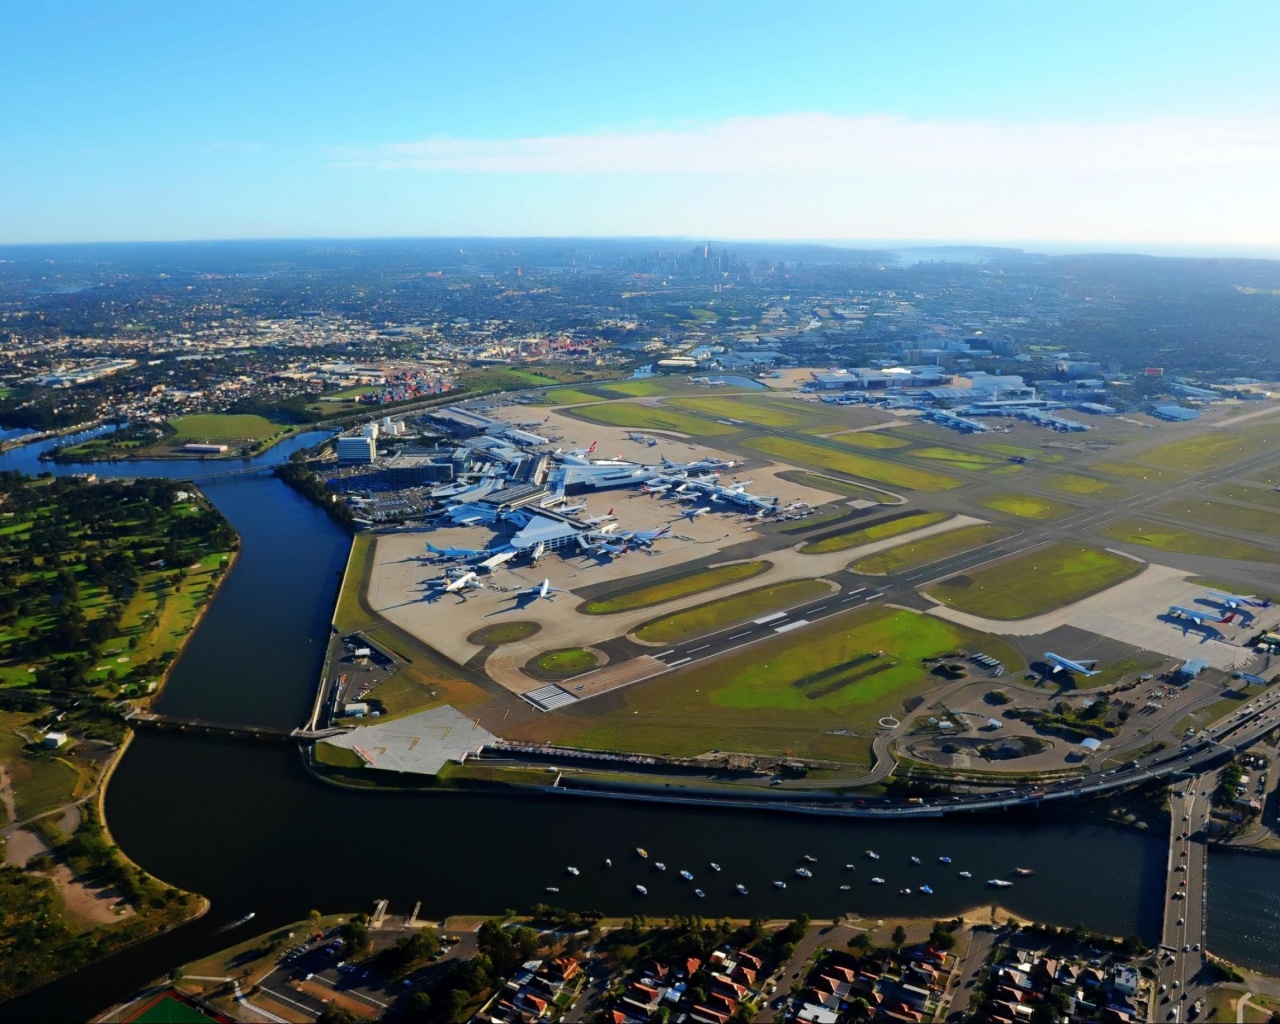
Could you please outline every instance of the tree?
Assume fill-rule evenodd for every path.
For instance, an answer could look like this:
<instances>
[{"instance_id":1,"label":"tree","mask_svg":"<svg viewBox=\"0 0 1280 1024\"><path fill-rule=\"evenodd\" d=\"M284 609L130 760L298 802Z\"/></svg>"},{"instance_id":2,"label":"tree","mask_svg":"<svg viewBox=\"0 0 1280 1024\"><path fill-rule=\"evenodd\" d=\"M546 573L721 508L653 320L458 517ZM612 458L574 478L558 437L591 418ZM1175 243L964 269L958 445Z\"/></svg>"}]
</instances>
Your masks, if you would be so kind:
<instances>
[{"instance_id":1,"label":"tree","mask_svg":"<svg viewBox=\"0 0 1280 1024\"><path fill-rule=\"evenodd\" d=\"M319 928L322 916L320 911L316 909L312 909L309 913L309 921L310 925L313 930Z\"/></svg>"},{"instance_id":2,"label":"tree","mask_svg":"<svg viewBox=\"0 0 1280 1024\"><path fill-rule=\"evenodd\" d=\"M873 943L870 937L864 932L860 932L848 940L848 947L857 951L862 954L869 952L873 947Z\"/></svg>"},{"instance_id":3,"label":"tree","mask_svg":"<svg viewBox=\"0 0 1280 1024\"><path fill-rule=\"evenodd\" d=\"M466 1018L465 1011L470 1000L469 994L461 989L452 989L446 994L441 1019L445 1021L461 1024Z\"/></svg>"},{"instance_id":4,"label":"tree","mask_svg":"<svg viewBox=\"0 0 1280 1024\"><path fill-rule=\"evenodd\" d=\"M352 1012L344 1007L331 1005L322 1011L320 1015L316 1018L317 1024L360 1024L360 1019Z\"/></svg>"},{"instance_id":5,"label":"tree","mask_svg":"<svg viewBox=\"0 0 1280 1024\"><path fill-rule=\"evenodd\" d=\"M849 1007L852 1014L855 1019L865 1019L869 1013L870 1007L868 1000L862 997L857 997L850 1002Z\"/></svg>"},{"instance_id":6,"label":"tree","mask_svg":"<svg viewBox=\"0 0 1280 1024\"><path fill-rule=\"evenodd\" d=\"M900 924L895 929L892 935L891 941L895 949L899 949L905 944L907 937L906 929Z\"/></svg>"},{"instance_id":7,"label":"tree","mask_svg":"<svg viewBox=\"0 0 1280 1024\"><path fill-rule=\"evenodd\" d=\"M432 1002L429 995L425 992L416 992L409 1002L405 1011L407 1016L413 1021L426 1022L433 1020L433 1013Z\"/></svg>"}]
</instances>

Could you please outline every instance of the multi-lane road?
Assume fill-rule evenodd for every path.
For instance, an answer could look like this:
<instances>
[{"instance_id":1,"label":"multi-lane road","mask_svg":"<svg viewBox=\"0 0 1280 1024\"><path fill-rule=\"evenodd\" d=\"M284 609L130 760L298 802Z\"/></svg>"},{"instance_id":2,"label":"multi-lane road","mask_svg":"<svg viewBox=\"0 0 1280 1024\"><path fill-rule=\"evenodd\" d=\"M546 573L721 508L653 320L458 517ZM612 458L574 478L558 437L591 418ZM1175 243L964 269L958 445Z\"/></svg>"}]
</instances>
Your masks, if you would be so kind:
<instances>
[{"instance_id":1,"label":"multi-lane road","mask_svg":"<svg viewBox=\"0 0 1280 1024\"><path fill-rule=\"evenodd\" d=\"M1175 792L1170 801L1171 831L1161 948L1157 951L1158 967L1155 1020L1186 1020L1190 1009L1206 995L1205 952L1207 887L1206 882L1207 834L1212 782L1206 782L1202 775L1187 779L1184 788Z\"/></svg>"}]
</instances>

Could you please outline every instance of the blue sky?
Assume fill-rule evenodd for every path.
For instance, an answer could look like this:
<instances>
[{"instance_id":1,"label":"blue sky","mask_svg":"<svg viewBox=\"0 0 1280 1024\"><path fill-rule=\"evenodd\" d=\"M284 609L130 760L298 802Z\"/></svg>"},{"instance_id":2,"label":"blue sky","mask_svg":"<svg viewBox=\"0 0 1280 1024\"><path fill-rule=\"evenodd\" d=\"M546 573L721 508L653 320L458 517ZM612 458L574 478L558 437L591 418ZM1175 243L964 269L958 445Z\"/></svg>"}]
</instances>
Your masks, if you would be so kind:
<instances>
[{"instance_id":1,"label":"blue sky","mask_svg":"<svg viewBox=\"0 0 1280 1024\"><path fill-rule=\"evenodd\" d=\"M1273 43L1280 35L1280 4L894 2L890 3L296 3L19 3L5 4L0 119L0 242L372 235L685 235L723 238L906 239L1280 248L1280 83Z\"/></svg>"}]
</instances>

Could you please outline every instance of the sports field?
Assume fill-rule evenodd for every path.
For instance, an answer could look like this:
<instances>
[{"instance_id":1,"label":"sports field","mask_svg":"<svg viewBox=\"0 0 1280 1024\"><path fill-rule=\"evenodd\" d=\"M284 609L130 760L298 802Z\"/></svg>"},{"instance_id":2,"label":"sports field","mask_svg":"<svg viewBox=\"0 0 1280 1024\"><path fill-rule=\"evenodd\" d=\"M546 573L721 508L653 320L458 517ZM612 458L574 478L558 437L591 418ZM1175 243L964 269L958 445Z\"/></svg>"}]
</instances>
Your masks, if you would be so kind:
<instances>
[{"instance_id":1,"label":"sports field","mask_svg":"<svg viewBox=\"0 0 1280 1024\"><path fill-rule=\"evenodd\" d=\"M884 522L867 526L857 527L837 532L829 536L813 539L799 548L801 554L822 554L849 549L910 532L930 526L950 518L948 513L922 511Z\"/></svg>"},{"instance_id":2,"label":"sports field","mask_svg":"<svg viewBox=\"0 0 1280 1024\"><path fill-rule=\"evenodd\" d=\"M744 446L763 452L784 461L811 465L865 479L888 486L924 491L945 490L961 486L961 480L923 469L900 465L813 442L783 437L755 437L742 442Z\"/></svg>"},{"instance_id":3,"label":"sports field","mask_svg":"<svg viewBox=\"0 0 1280 1024\"><path fill-rule=\"evenodd\" d=\"M166 994L148 1007L139 1015L133 1018L134 1024L208 1024L214 1019L185 1002Z\"/></svg>"},{"instance_id":4,"label":"sports field","mask_svg":"<svg viewBox=\"0 0 1280 1024\"><path fill-rule=\"evenodd\" d=\"M1109 475L1127 479L1136 479L1149 482L1170 483L1183 479L1184 474L1176 470L1151 466L1134 462L1098 462L1089 467L1094 470Z\"/></svg>"},{"instance_id":5,"label":"sports field","mask_svg":"<svg viewBox=\"0 0 1280 1024\"><path fill-rule=\"evenodd\" d=\"M967 574L954 576L930 587L926 594L942 603L962 611L992 619L1013 620L1031 617L1069 604L1114 585L1137 574L1143 567L1141 563L1106 551L1060 543L1026 552Z\"/></svg>"},{"instance_id":6,"label":"sports field","mask_svg":"<svg viewBox=\"0 0 1280 1024\"><path fill-rule=\"evenodd\" d=\"M1225 431L1208 431L1197 436L1156 448L1132 458L1158 466L1197 472L1204 471L1259 454L1272 446L1270 441L1263 437L1243 436Z\"/></svg>"},{"instance_id":7,"label":"sports field","mask_svg":"<svg viewBox=\"0 0 1280 1024\"><path fill-rule=\"evenodd\" d=\"M1248 485L1228 483L1213 488L1211 493L1224 498L1275 508L1280 508L1280 492L1272 488L1253 487Z\"/></svg>"},{"instance_id":8,"label":"sports field","mask_svg":"<svg viewBox=\"0 0 1280 1024\"><path fill-rule=\"evenodd\" d=\"M1017 532L1014 528L987 524L974 524L930 536L917 541L896 546L858 560L849 566L850 571L866 574L881 575L909 570L1001 540Z\"/></svg>"},{"instance_id":9,"label":"sports field","mask_svg":"<svg viewBox=\"0 0 1280 1024\"><path fill-rule=\"evenodd\" d=\"M286 424L257 415L208 413L182 416L168 422L175 431L175 438L180 441L212 439L234 439L261 440L275 435L287 428Z\"/></svg>"},{"instance_id":10,"label":"sports field","mask_svg":"<svg viewBox=\"0 0 1280 1024\"><path fill-rule=\"evenodd\" d=\"M650 406L627 402L607 402L572 409L573 416L595 423L639 429L674 431L693 436L717 436L735 433L739 428L673 409Z\"/></svg>"},{"instance_id":11,"label":"sports field","mask_svg":"<svg viewBox=\"0 0 1280 1024\"><path fill-rule=\"evenodd\" d=\"M807 425L812 422L811 418L792 411L777 399L725 397L695 397L670 399L664 402L664 407L676 406L694 413L716 418L739 420L755 425L778 428L789 428Z\"/></svg>"},{"instance_id":12,"label":"sports field","mask_svg":"<svg viewBox=\"0 0 1280 1024\"><path fill-rule=\"evenodd\" d=\"M1160 505L1158 511L1173 517L1207 525L1276 537L1280 537L1280 516L1268 509L1225 504L1220 502L1200 501L1180 499Z\"/></svg>"},{"instance_id":13,"label":"sports field","mask_svg":"<svg viewBox=\"0 0 1280 1024\"><path fill-rule=\"evenodd\" d=\"M1003 464L1007 461L973 451L941 447L924 447L908 452L912 457L926 459L943 463L950 468L972 471L981 470Z\"/></svg>"},{"instance_id":14,"label":"sports field","mask_svg":"<svg viewBox=\"0 0 1280 1024\"><path fill-rule=\"evenodd\" d=\"M852 482L801 470L783 470L776 475L781 479L827 492L879 503L888 503L893 500L886 494L866 488Z\"/></svg>"},{"instance_id":15,"label":"sports field","mask_svg":"<svg viewBox=\"0 0 1280 1024\"><path fill-rule=\"evenodd\" d=\"M796 605L819 599L831 592L831 588L819 580L793 580L769 586L761 587L718 599L642 625L634 633L638 639L653 643L675 643L687 638L703 635Z\"/></svg>"},{"instance_id":16,"label":"sports field","mask_svg":"<svg viewBox=\"0 0 1280 1024\"><path fill-rule=\"evenodd\" d=\"M581 716L545 716L518 731L525 736L566 741L591 748L690 756L712 750L771 753L866 763L880 717L905 714L903 702L928 690L936 680L920 659L962 649L981 650L1002 660L1016 674L1026 663L1006 644L936 618L903 610L878 608L842 614L713 660L620 691L619 705L592 720Z\"/></svg>"},{"instance_id":17,"label":"sports field","mask_svg":"<svg viewBox=\"0 0 1280 1024\"><path fill-rule=\"evenodd\" d=\"M1236 541L1202 535L1191 530L1180 530L1170 525L1135 518L1123 520L1103 526L1099 532L1114 540L1151 547L1175 553L1204 555L1229 559L1275 562L1280 561L1280 552Z\"/></svg>"},{"instance_id":18,"label":"sports field","mask_svg":"<svg viewBox=\"0 0 1280 1024\"><path fill-rule=\"evenodd\" d=\"M1075 510L1075 506L1055 500L1018 492L1004 492L984 496L978 499L980 504L987 508L1022 518L1041 520L1051 520L1059 518Z\"/></svg>"},{"instance_id":19,"label":"sports field","mask_svg":"<svg viewBox=\"0 0 1280 1024\"><path fill-rule=\"evenodd\" d=\"M1120 485L1080 475L1063 473L1047 477L1042 481L1044 485L1054 490L1069 494L1112 499L1126 497L1132 493L1129 489Z\"/></svg>"},{"instance_id":20,"label":"sports field","mask_svg":"<svg viewBox=\"0 0 1280 1024\"><path fill-rule=\"evenodd\" d=\"M877 431L854 431L833 435L828 439L843 445L870 450L888 450L908 447L911 442Z\"/></svg>"},{"instance_id":21,"label":"sports field","mask_svg":"<svg viewBox=\"0 0 1280 1024\"><path fill-rule=\"evenodd\" d=\"M771 567L768 561L750 561L729 564L701 570L662 581L626 590L608 597L585 602L578 610L583 614L604 615L650 607L673 600L697 594L759 575Z\"/></svg>"}]
</instances>

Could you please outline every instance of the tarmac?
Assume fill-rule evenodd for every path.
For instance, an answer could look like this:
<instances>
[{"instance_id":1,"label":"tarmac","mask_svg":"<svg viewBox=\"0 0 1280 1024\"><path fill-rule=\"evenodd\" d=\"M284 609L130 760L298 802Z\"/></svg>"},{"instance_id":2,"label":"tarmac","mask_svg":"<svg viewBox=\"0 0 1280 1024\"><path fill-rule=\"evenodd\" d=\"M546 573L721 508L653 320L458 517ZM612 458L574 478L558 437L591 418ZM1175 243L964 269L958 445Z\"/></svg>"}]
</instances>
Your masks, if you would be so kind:
<instances>
[{"instance_id":1,"label":"tarmac","mask_svg":"<svg viewBox=\"0 0 1280 1024\"><path fill-rule=\"evenodd\" d=\"M327 737L326 742L334 746L353 750L371 767L382 770L434 776L449 760L460 761L497 738L470 718L450 706L443 706L390 721L361 725L346 733Z\"/></svg>"}]
</instances>

